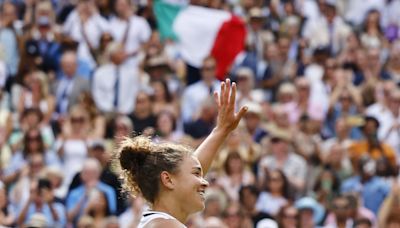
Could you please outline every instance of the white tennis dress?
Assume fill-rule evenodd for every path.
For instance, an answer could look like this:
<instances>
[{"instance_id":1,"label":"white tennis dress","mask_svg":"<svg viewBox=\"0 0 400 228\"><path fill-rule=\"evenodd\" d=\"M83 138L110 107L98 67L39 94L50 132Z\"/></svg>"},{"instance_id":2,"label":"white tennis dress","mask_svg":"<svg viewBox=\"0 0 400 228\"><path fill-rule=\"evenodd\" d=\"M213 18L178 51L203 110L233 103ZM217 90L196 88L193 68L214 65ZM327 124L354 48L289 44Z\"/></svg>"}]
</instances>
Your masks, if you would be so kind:
<instances>
[{"instance_id":1,"label":"white tennis dress","mask_svg":"<svg viewBox=\"0 0 400 228\"><path fill-rule=\"evenodd\" d=\"M165 219L170 219L175 220L177 219L167 213L156 211L147 211L143 213L142 217L138 226L138 228L144 228L145 224L146 225L155 219L160 219L158 218ZM181 227L185 227L187 226L183 226Z\"/></svg>"}]
</instances>

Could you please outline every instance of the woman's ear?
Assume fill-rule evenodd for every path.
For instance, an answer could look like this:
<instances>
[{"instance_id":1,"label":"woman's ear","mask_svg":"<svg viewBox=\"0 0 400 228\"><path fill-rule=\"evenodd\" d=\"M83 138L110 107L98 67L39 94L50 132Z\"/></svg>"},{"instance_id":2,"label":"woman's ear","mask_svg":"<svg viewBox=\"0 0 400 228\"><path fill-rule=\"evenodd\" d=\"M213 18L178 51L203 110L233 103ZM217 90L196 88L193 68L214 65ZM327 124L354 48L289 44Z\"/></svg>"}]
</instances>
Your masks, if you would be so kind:
<instances>
[{"instance_id":1,"label":"woman's ear","mask_svg":"<svg viewBox=\"0 0 400 228\"><path fill-rule=\"evenodd\" d=\"M164 187L170 190L173 190L175 188L175 184L172 174L170 174L170 173L166 171L162 171L160 175L161 182Z\"/></svg>"}]
</instances>

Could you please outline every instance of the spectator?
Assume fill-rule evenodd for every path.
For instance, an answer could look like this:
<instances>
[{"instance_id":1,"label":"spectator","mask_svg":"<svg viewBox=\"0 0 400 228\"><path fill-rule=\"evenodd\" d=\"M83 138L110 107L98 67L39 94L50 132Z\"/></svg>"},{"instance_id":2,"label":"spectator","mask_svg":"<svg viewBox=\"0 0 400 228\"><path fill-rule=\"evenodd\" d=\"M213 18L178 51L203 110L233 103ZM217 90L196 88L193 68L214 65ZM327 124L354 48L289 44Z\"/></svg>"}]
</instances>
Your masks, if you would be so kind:
<instances>
[{"instance_id":1,"label":"spectator","mask_svg":"<svg viewBox=\"0 0 400 228\"><path fill-rule=\"evenodd\" d=\"M276 217L282 207L292 200L291 189L290 185L287 178L284 173L280 170L266 170L266 175L264 179L261 183L262 183L262 191L259 196L257 200L257 204L256 206L258 210Z\"/></svg>"},{"instance_id":2,"label":"spectator","mask_svg":"<svg viewBox=\"0 0 400 228\"><path fill-rule=\"evenodd\" d=\"M281 208L277 216L278 223L279 227L286 228L293 228L298 227L299 223L299 213L297 209L293 205L289 204L287 204Z\"/></svg>"},{"instance_id":3,"label":"spectator","mask_svg":"<svg viewBox=\"0 0 400 228\"><path fill-rule=\"evenodd\" d=\"M99 14L93 0L87 0L83 1L79 1L75 9L70 13L63 26L63 33L79 43L78 50L78 58L84 61L89 64L91 70L93 71L97 65L95 61L96 57L95 51L97 47L98 48L101 35L105 32L109 32L109 25L107 21L99 15Z\"/></svg>"},{"instance_id":4,"label":"spectator","mask_svg":"<svg viewBox=\"0 0 400 228\"><path fill-rule=\"evenodd\" d=\"M129 117L131 118L134 128L135 132L140 134L142 133L146 135L153 135L154 133L154 129L156 125L156 117L153 113L152 110L152 106L153 102L152 101L149 93L144 90L140 90L142 91L139 91L136 97L135 104L135 108L133 112L131 113Z\"/></svg>"},{"instance_id":5,"label":"spectator","mask_svg":"<svg viewBox=\"0 0 400 228\"><path fill-rule=\"evenodd\" d=\"M54 202L54 194L51 187L48 179L40 179L36 182L32 182L31 191L29 200L24 206L18 217L18 224L21 225L27 222L32 217L37 213L41 213L44 215L46 223L50 226L66 226L65 210L64 206L60 203Z\"/></svg>"},{"instance_id":6,"label":"spectator","mask_svg":"<svg viewBox=\"0 0 400 228\"><path fill-rule=\"evenodd\" d=\"M227 156L223 166L224 170L224 174L219 177L217 182L224 190L228 196L231 201L235 202L239 202L239 190L241 186L246 185L250 185L255 183L255 177L250 171L245 169L245 164L239 153L236 151L230 151Z\"/></svg>"},{"instance_id":7,"label":"spectator","mask_svg":"<svg viewBox=\"0 0 400 228\"><path fill-rule=\"evenodd\" d=\"M244 209L245 214L248 214L249 217L251 217L252 221L254 227L257 227L258 223L264 219L272 219L271 215L267 214L268 213L263 212L256 208L257 199L259 195L259 191L257 189L255 185L242 185L242 186L239 191L239 200L241 204Z\"/></svg>"},{"instance_id":8,"label":"spectator","mask_svg":"<svg viewBox=\"0 0 400 228\"><path fill-rule=\"evenodd\" d=\"M358 193L362 199L363 205L368 209L372 211L375 215L378 213L379 209L385 198L389 194L390 188L387 182L386 182L381 178L376 175L377 167L377 162L369 157L363 157L358 160L357 168L358 174L350 178L343 182L341 186L341 193L351 192Z\"/></svg>"},{"instance_id":9,"label":"spectator","mask_svg":"<svg viewBox=\"0 0 400 228\"><path fill-rule=\"evenodd\" d=\"M300 192L304 190L305 186L306 175L307 169L305 160L303 158L291 151L290 147L291 139L289 134L283 131L275 130L274 132L270 132L271 150L271 154L266 156L262 158L259 163L259 180L262 180L265 176L265 169L281 169L285 174L288 178L290 184L294 186L296 190Z\"/></svg>"},{"instance_id":10,"label":"spectator","mask_svg":"<svg viewBox=\"0 0 400 228\"><path fill-rule=\"evenodd\" d=\"M182 103L182 118L185 123L190 122L196 119L195 113L199 113L199 104L203 103L204 100L209 97L212 96L214 91L218 91L219 84L215 77L216 67L216 63L213 57L207 57L203 62L203 66L201 70L201 80L189 86L183 91L181 105Z\"/></svg>"},{"instance_id":11,"label":"spectator","mask_svg":"<svg viewBox=\"0 0 400 228\"><path fill-rule=\"evenodd\" d=\"M116 0L114 6L116 13L116 17L113 17L110 21L110 26L111 34L116 42L120 43L122 47L124 53L122 59L123 64L129 67L134 69L138 65L139 61L138 57L141 50L145 46L149 39L151 34L151 30L148 23L143 17L137 16L133 14L133 6L131 5L131 1L125 0Z\"/></svg>"},{"instance_id":12,"label":"spectator","mask_svg":"<svg viewBox=\"0 0 400 228\"><path fill-rule=\"evenodd\" d=\"M65 116L68 112L70 108L78 103L79 94L89 90L89 82L77 74L77 67L78 62L76 53L72 51L68 51L62 54L61 61L61 72L62 74L60 79L56 81L53 85L53 94L55 94L57 102L56 112L60 115L61 118Z\"/></svg>"},{"instance_id":13,"label":"spectator","mask_svg":"<svg viewBox=\"0 0 400 228\"><path fill-rule=\"evenodd\" d=\"M357 168L357 163L361 157L365 155L369 156L380 164L377 168L377 175L382 176L391 176L396 175L397 171L396 159L396 154L394 150L390 146L385 143L381 142L378 138L377 134L380 124L376 118L368 116L366 116L362 129L365 139L354 143L350 146L349 150L349 154L353 164L353 168Z\"/></svg>"},{"instance_id":14,"label":"spectator","mask_svg":"<svg viewBox=\"0 0 400 228\"><path fill-rule=\"evenodd\" d=\"M104 203L108 205L104 209L109 211L110 214L116 214L116 195L114 190L109 185L105 184L99 180L101 172L101 168L100 164L97 160L88 158L90 159L85 160L84 168L82 170L81 176L82 184L78 187L72 190L68 195L66 202L67 211L68 217L68 221L73 224L77 222L80 217L86 212L92 208L92 205L89 203L97 202L102 193L105 197Z\"/></svg>"},{"instance_id":15,"label":"spectator","mask_svg":"<svg viewBox=\"0 0 400 228\"><path fill-rule=\"evenodd\" d=\"M108 53L110 61L109 63L98 68L94 74L93 78L92 93L97 107L99 107L100 111L112 116L113 113L120 114L130 114L135 108L135 99L141 86L137 72L135 69L131 69L123 64L125 52L119 43L113 43L108 46Z\"/></svg>"}]
</instances>

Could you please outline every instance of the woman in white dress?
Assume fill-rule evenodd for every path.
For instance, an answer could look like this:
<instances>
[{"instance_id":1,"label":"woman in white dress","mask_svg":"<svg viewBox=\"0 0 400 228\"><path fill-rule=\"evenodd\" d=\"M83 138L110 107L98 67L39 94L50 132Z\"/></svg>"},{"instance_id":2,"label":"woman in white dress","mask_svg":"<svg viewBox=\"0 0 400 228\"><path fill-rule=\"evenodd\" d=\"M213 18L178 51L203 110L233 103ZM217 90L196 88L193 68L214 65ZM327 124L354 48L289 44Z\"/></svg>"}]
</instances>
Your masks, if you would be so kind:
<instances>
[{"instance_id":1,"label":"woman in white dress","mask_svg":"<svg viewBox=\"0 0 400 228\"><path fill-rule=\"evenodd\" d=\"M234 108L235 104L236 88L235 84L231 85L229 79L225 82L221 83L221 96L215 95L214 97L218 104L218 119L217 124L212 132L198 148L194 151L181 145L166 143L155 144L148 138L141 136L125 139L120 146L118 153L118 162L121 164L125 187L134 195L141 194L147 201L150 205L151 210L144 213L138 228L163 227L185 227L185 223L190 215L204 209L205 191L209 183L202 176L207 172L218 149L231 131L236 128L241 118L245 113L248 108L242 107L239 112L235 114Z\"/></svg>"}]
</instances>

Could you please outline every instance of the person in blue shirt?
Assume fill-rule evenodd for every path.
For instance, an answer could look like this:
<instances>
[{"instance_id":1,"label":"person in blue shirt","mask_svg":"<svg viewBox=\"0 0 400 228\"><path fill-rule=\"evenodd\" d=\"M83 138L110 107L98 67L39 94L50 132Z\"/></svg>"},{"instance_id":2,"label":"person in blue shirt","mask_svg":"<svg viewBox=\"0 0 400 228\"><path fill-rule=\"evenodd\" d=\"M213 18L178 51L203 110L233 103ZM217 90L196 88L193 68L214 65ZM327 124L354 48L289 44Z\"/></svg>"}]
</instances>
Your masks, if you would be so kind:
<instances>
[{"instance_id":1,"label":"person in blue shirt","mask_svg":"<svg viewBox=\"0 0 400 228\"><path fill-rule=\"evenodd\" d=\"M54 201L54 195L52 191L50 182L47 178L42 178L32 184L30 195L29 199L19 213L17 220L18 225L21 226L29 221L30 221L31 217L38 213L42 214L44 216L49 227L65 227L66 225L65 207L60 203Z\"/></svg>"},{"instance_id":2,"label":"person in blue shirt","mask_svg":"<svg viewBox=\"0 0 400 228\"><path fill-rule=\"evenodd\" d=\"M358 173L360 174L350 178L343 183L341 187L341 192L346 193L350 192L357 193L360 195L363 202L363 206L375 213L377 215L380 207L383 202L390 191L390 185L386 182L380 177L376 176L376 161L367 156L363 156L365 157L360 158L358 165Z\"/></svg>"},{"instance_id":3,"label":"person in blue shirt","mask_svg":"<svg viewBox=\"0 0 400 228\"><path fill-rule=\"evenodd\" d=\"M68 222L74 223L84 214L86 207L88 207L91 198L96 192L100 191L106 196L108 207L110 214L116 214L116 199L117 201L115 190L110 186L100 181L101 170L101 166L97 159L92 158L88 158L85 162L83 166L84 167L81 173L82 185L75 188L68 194L66 201L67 212Z\"/></svg>"}]
</instances>

